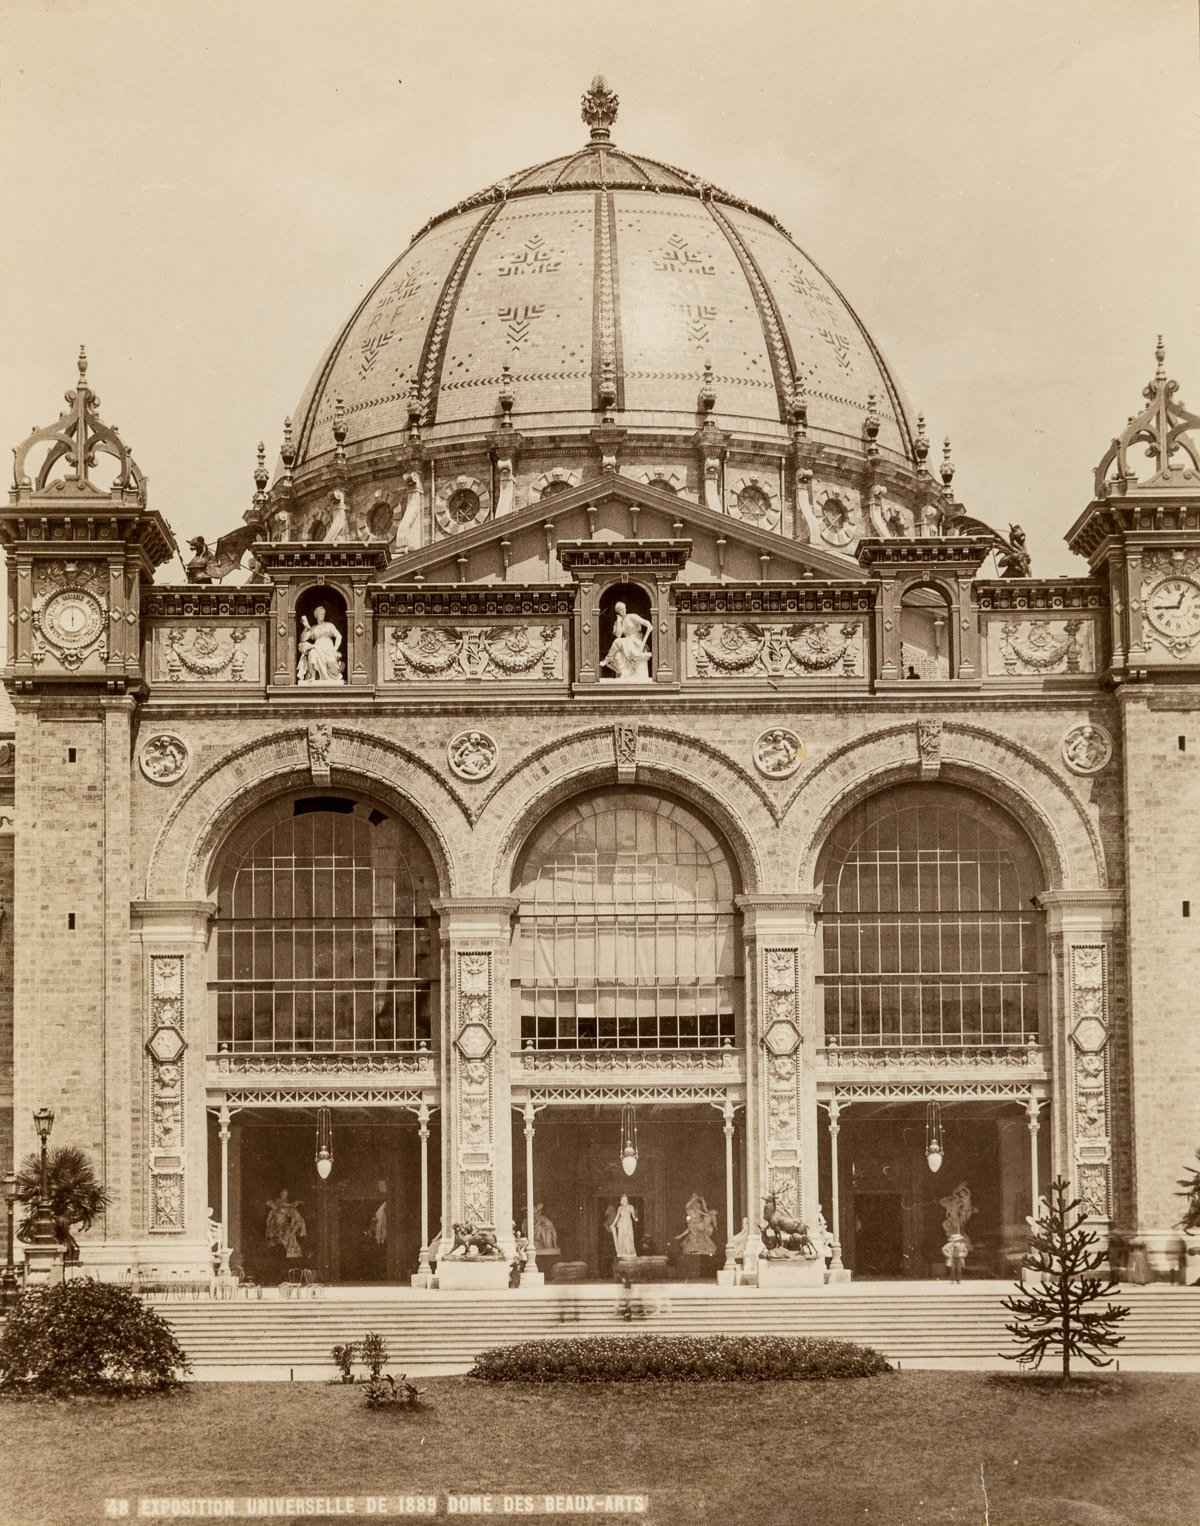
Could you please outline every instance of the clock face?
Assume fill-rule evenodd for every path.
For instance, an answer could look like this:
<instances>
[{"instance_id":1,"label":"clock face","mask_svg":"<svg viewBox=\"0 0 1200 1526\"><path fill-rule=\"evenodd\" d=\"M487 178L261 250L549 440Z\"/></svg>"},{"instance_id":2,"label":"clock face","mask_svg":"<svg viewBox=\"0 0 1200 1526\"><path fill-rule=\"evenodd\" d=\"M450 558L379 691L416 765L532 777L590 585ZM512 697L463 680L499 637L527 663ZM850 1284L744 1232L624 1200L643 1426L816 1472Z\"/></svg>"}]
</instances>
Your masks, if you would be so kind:
<instances>
[{"instance_id":1,"label":"clock face","mask_svg":"<svg viewBox=\"0 0 1200 1526\"><path fill-rule=\"evenodd\" d=\"M67 589L55 594L47 602L42 611L41 622L48 636L63 647L77 648L95 641L104 625L103 612L97 600L84 591Z\"/></svg>"},{"instance_id":2,"label":"clock face","mask_svg":"<svg viewBox=\"0 0 1200 1526\"><path fill-rule=\"evenodd\" d=\"M1172 640L1189 640L1200 634L1200 584L1187 577L1173 576L1159 581L1147 593L1144 603L1146 617L1154 628Z\"/></svg>"}]
</instances>

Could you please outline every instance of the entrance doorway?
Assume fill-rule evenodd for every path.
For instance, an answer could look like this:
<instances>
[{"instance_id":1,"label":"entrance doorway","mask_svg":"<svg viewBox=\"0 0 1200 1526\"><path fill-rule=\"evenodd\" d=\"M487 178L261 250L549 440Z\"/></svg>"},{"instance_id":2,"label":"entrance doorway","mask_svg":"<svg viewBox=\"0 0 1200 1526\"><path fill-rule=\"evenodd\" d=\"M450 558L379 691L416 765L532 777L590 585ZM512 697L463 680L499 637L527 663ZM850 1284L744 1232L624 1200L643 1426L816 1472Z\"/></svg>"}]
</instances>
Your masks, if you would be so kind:
<instances>
[{"instance_id":1,"label":"entrance doorway","mask_svg":"<svg viewBox=\"0 0 1200 1526\"><path fill-rule=\"evenodd\" d=\"M858 1275L865 1277L899 1277L904 1271L904 1244L902 1200L898 1193L856 1192L853 1201L855 1220L855 1237L858 1250Z\"/></svg>"},{"instance_id":2,"label":"entrance doorway","mask_svg":"<svg viewBox=\"0 0 1200 1526\"><path fill-rule=\"evenodd\" d=\"M559 1264L584 1266L587 1278L608 1279L614 1274L616 1257L613 1237L606 1222L626 1194L637 1216L633 1229L637 1254L665 1258L671 1280L713 1278L724 1261L727 1233L723 1121L720 1112L709 1106L655 1104L637 1108L637 1166L630 1176L621 1167L621 1107L610 1105L547 1108L538 1115L534 1140L534 1199L543 1212L543 1240L550 1236L544 1221L552 1225L557 1254L539 1254L539 1267L553 1280ZM526 1198L524 1141L519 1126L514 1128L513 1157L514 1203L519 1221L524 1223ZM712 1254L698 1254L700 1240L695 1227L689 1235L689 1205L695 1199L716 1216L709 1232ZM734 1136L734 1227L741 1223L743 1162L742 1114L738 1112ZM698 1223L697 1204L692 1205L691 1223Z\"/></svg>"},{"instance_id":3,"label":"entrance doorway","mask_svg":"<svg viewBox=\"0 0 1200 1526\"><path fill-rule=\"evenodd\" d=\"M333 1170L325 1181L315 1171L316 1114L307 1110L246 1109L233 1117L230 1144L230 1239L234 1269L262 1284L311 1279L323 1283L402 1283L415 1271L420 1251L420 1147L415 1118L399 1109L333 1110ZM436 1125L429 1143L429 1203L439 1202L438 1166L440 1151ZM220 1157L214 1131L210 1138L210 1199L220 1202Z\"/></svg>"}]
</instances>

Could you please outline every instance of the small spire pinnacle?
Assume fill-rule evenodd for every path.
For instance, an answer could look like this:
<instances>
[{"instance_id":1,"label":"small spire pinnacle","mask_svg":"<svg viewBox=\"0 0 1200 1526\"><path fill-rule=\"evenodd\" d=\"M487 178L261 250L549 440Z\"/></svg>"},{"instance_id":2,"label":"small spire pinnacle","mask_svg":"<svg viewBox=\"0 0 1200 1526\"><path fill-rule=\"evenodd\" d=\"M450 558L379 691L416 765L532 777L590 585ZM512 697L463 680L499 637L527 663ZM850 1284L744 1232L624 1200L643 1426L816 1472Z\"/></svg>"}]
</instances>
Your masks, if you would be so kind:
<instances>
[{"instance_id":1,"label":"small spire pinnacle","mask_svg":"<svg viewBox=\"0 0 1200 1526\"><path fill-rule=\"evenodd\" d=\"M289 475L294 462L296 453L293 437L293 425L291 416L286 416L284 422L280 454L285 468Z\"/></svg>"},{"instance_id":2,"label":"small spire pinnacle","mask_svg":"<svg viewBox=\"0 0 1200 1526\"><path fill-rule=\"evenodd\" d=\"M269 474L266 462L265 444L261 439L257 446L256 464L254 472L254 479L256 487L256 502L263 497L269 482Z\"/></svg>"},{"instance_id":3,"label":"small spire pinnacle","mask_svg":"<svg viewBox=\"0 0 1200 1526\"><path fill-rule=\"evenodd\" d=\"M340 394L335 397L334 413L332 431L335 443L335 459L340 465L345 463L345 441L347 436L346 411L343 398Z\"/></svg>"},{"instance_id":4,"label":"small spire pinnacle","mask_svg":"<svg viewBox=\"0 0 1200 1526\"><path fill-rule=\"evenodd\" d=\"M512 381L511 366L505 362L502 366L501 385L499 391L498 399L501 412L503 425L511 428L511 415L515 404L516 396Z\"/></svg>"},{"instance_id":5,"label":"small spire pinnacle","mask_svg":"<svg viewBox=\"0 0 1200 1526\"><path fill-rule=\"evenodd\" d=\"M81 344L77 362L79 386L86 386L86 378L88 366L88 362L85 346Z\"/></svg>"},{"instance_id":6,"label":"small spire pinnacle","mask_svg":"<svg viewBox=\"0 0 1200 1526\"><path fill-rule=\"evenodd\" d=\"M616 119L619 106L619 97L609 86L603 75L597 74L581 98L581 117L590 130L590 139L594 142L606 142L610 140L612 127Z\"/></svg>"},{"instance_id":7,"label":"small spire pinnacle","mask_svg":"<svg viewBox=\"0 0 1200 1526\"><path fill-rule=\"evenodd\" d=\"M1159 333L1155 350L1156 366L1155 381L1160 383L1166 381L1165 360L1165 348L1163 335Z\"/></svg>"},{"instance_id":8,"label":"small spire pinnacle","mask_svg":"<svg viewBox=\"0 0 1200 1526\"><path fill-rule=\"evenodd\" d=\"M713 369L711 360L706 360L704 364L703 382L699 394L699 402L701 410L706 416L711 415L715 407L716 397Z\"/></svg>"},{"instance_id":9,"label":"small spire pinnacle","mask_svg":"<svg viewBox=\"0 0 1200 1526\"><path fill-rule=\"evenodd\" d=\"M927 433L925 415L920 413L917 420L917 430L914 442L914 453L920 472L925 470L930 448L930 443Z\"/></svg>"},{"instance_id":10,"label":"small spire pinnacle","mask_svg":"<svg viewBox=\"0 0 1200 1526\"><path fill-rule=\"evenodd\" d=\"M945 490L949 493L956 469L952 458L950 436L944 436L940 474Z\"/></svg>"}]
</instances>

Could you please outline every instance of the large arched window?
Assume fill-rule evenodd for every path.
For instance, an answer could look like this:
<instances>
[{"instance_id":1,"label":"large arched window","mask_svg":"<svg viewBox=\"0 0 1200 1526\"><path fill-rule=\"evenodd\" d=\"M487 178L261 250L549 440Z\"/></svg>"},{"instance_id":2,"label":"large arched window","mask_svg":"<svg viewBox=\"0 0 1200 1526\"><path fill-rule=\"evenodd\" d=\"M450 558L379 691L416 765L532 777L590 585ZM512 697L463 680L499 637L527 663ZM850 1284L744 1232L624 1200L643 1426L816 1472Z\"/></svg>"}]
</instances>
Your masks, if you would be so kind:
<instances>
[{"instance_id":1,"label":"large arched window","mask_svg":"<svg viewBox=\"0 0 1200 1526\"><path fill-rule=\"evenodd\" d=\"M715 1047L735 1039L737 976L734 879L727 852L710 828L682 805L642 793L610 791L575 801L551 816L525 852L515 880L520 901L519 950L521 1040L524 1047L563 1048Z\"/></svg>"},{"instance_id":2,"label":"large arched window","mask_svg":"<svg viewBox=\"0 0 1200 1526\"><path fill-rule=\"evenodd\" d=\"M369 1053L411 1051L430 1039L429 897L436 889L432 867L422 844L403 821L362 801L319 795L265 808L246 823L218 873L214 980L218 1045L231 1052Z\"/></svg>"},{"instance_id":3,"label":"large arched window","mask_svg":"<svg viewBox=\"0 0 1200 1526\"><path fill-rule=\"evenodd\" d=\"M1037 858L1027 838L1007 815L981 798L950 786L929 784L902 787L868 799L840 822L821 856L823 987L826 1040L861 1047L929 1045L956 1047L1021 1044L1039 1032L1039 995L1042 971L1042 928L1030 901L1044 885Z\"/></svg>"}]
</instances>

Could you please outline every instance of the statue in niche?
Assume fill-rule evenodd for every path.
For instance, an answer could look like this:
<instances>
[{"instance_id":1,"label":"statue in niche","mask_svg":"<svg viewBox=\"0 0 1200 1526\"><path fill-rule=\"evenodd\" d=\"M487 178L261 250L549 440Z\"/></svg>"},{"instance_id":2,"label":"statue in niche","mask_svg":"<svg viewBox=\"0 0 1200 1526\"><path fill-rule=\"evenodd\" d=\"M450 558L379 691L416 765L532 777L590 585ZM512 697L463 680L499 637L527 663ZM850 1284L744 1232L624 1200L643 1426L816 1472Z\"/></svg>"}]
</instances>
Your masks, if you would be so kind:
<instances>
[{"instance_id":1,"label":"statue in niche","mask_svg":"<svg viewBox=\"0 0 1200 1526\"><path fill-rule=\"evenodd\" d=\"M307 616L301 616L302 629L298 645L297 684L306 685L344 685L344 664L341 657L342 635L336 625L325 619L326 607L318 605L314 610L314 622L310 625Z\"/></svg>"},{"instance_id":2,"label":"statue in niche","mask_svg":"<svg viewBox=\"0 0 1200 1526\"><path fill-rule=\"evenodd\" d=\"M536 1253L559 1252L556 1227L551 1219L545 1214L543 1204L539 1203L535 1207L535 1214L533 1230L533 1243Z\"/></svg>"},{"instance_id":3,"label":"statue in niche","mask_svg":"<svg viewBox=\"0 0 1200 1526\"><path fill-rule=\"evenodd\" d=\"M306 1222L300 1210L302 1201L290 1199L285 1187L276 1199L267 1201L265 1237L268 1244L278 1246L287 1260L291 1261L303 1259L303 1250L300 1242L307 1234Z\"/></svg>"},{"instance_id":4,"label":"statue in niche","mask_svg":"<svg viewBox=\"0 0 1200 1526\"><path fill-rule=\"evenodd\" d=\"M628 611L625 603L618 601L614 607L613 638L610 648L600 664L615 674L617 682L649 682L650 638L653 628L651 623L639 615Z\"/></svg>"},{"instance_id":5,"label":"statue in niche","mask_svg":"<svg viewBox=\"0 0 1200 1526\"><path fill-rule=\"evenodd\" d=\"M716 1254L716 1246L713 1235L717 1220L717 1210L709 1209L703 1196L694 1192L685 1206L686 1228L674 1239L683 1242L680 1248L682 1254L696 1256L712 1256Z\"/></svg>"},{"instance_id":6,"label":"statue in niche","mask_svg":"<svg viewBox=\"0 0 1200 1526\"><path fill-rule=\"evenodd\" d=\"M619 1202L615 1207L610 1207L605 1218L605 1226L612 1238L617 1260L635 1259L637 1255L634 1226L638 1221L636 1211L625 1194L621 1194Z\"/></svg>"}]
</instances>

